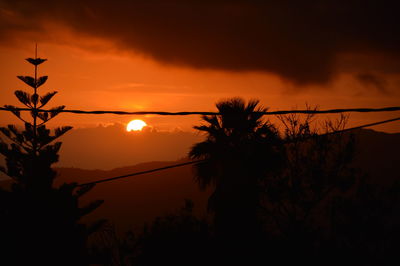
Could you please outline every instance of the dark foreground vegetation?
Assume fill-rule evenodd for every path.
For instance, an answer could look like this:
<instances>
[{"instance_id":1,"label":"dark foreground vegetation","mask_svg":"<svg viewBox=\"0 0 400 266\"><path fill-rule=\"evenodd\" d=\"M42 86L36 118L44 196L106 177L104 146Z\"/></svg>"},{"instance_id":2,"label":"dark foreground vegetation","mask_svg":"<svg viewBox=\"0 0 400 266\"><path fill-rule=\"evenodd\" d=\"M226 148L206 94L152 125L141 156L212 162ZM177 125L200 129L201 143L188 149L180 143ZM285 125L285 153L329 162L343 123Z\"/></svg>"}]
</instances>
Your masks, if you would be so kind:
<instances>
[{"instance_id":1,"label":"dark foreground vegetation","mask_svg":"<svg viewBox=\"0 0 400 266\"><path fill-rule=\"evenodd\" d=\"M264 111L256 101L245 102L236 98L217 103L220 116L203 116L204 124L194 127L205 134L205 140L194 145L188 154L191 159L202 159L194 168L196 181L200 187L212 191L208 201L208 217L200 218L193 214L193 203L188 199L179 211L166 216L161 216L138 232L128 232L122 237L117 235L112 222L98 221L90 225L84 224L80 219L98 208L103 201L96 201L82 207L80 198L94 186L79 187L75 182L54 186L55 172L51 166L57 161L61 142L54 142L71 127L58 128L53 134L45 126L46 122L56 116L63 107L54 108L50 113L36 111L49 102L55 93L38 96L37 89L46 81L47 77L36 78L36 69L44 60L37 58L27 60L35 66L35 77L19 77L33 89L33 95L19 90L15 93L19 101L31 110L32 122L22 116L18 109L12 112L25 123L22 130L12 126L0 129L6 140L0 141L0 153L6 157L6 167L1 169L14 180L10 188L0 190L0 225L2 261L8 265L266 265L290 265L295 264L318 265L399 265L397 253L400 236L399 182L378 186L351 166L355 151L355 138L349 133L326 134L344 129L346 118L342 116L337 122L327 122L317 130L313 128L312 115L303 118L293 115L279 117L286 129L280 134L274 125L262 119L260 112Z\"/></svg>"},{"instance_id":2,"label":"dark foreground vegetation","mask_svg":"<svg viewBox=\"0 0 400 266\"><path fill-rule=\"evenodd\" d=\"M204 117L205 124L196 128L206 132L206 140L195 145L189 154L193 158L207 159L195 167L196 178L200 188L212 187L212 192L208 202L209 215L203 219L193 215L193 203L187 200L181 210L169 215L158 218L138 232L129 232L123 237L115 237L113 242L95 241L92 245L93 251L111 264L117 261L124 265L157 265L164 264L187 265L290 265L294 264L321 265L396 265L400 262L396 256L397 240L400 235L399 182L377 183L352 166L353 159L356 155L354 135L350 134L319 135L312 128L312 115L302 120L297 116L280 117L286 128L284 135L279 135L275 127L268 123L261 122L261 118L251 114L258 103L252 102L246 105L242 100L234 99L218 104L221 117ZM335 122L327 122L324 126L324 132L336 132L344 127L347 120L343 117ZM116 234L114 230L95 233L102 235Z\"/></svg>"}]
</instances>

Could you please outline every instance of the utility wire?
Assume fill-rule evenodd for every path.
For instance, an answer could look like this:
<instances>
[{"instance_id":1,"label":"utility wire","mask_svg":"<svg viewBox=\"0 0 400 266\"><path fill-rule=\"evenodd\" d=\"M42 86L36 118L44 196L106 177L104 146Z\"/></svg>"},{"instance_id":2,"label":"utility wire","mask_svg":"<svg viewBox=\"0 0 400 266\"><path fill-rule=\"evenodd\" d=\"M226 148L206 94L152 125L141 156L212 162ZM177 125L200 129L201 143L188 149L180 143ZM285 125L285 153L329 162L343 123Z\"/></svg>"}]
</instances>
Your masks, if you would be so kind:
<instances>
[{"instance_id":1,"label":"utility wire","mask_svg":"<svg viewBox=\"0 0 400 266\"><path fill-rule=\"evenodd\" d=\"M359 126L354 127L341 130L337 131L335 131L319 135L319 136L330 135L337 134L349 131L363 128L368 127L370 127L378 125L392 122L400 120L400 117L398 117L396 118L390 119L377 122L372 123Z\"/></svg>"},{"instance_id":2,"label":"utility wire","mask_svg":"<svg viewBox=\"0 0 400 266\"><path fill-rule=\"evenodd\" d=\"M115 180L129 177L134 176L150 173L164 170L193 164L206 161L207 160L195 160L197 161L192 161L168 166L144 171L137 172L125 175L118 176L99 180L91 182L80 184L77 186L84 186L93 185L101 183ZM400 120L400 116L396 118L390 119L389 120L379 121L374 123L366 124L354 127L322 134L316 136L312 136L301 140L303 141L307 139L322 136L337 134L349 131L378 125L392 122Z\"/></svg>"},{"instance_id":3,"label":"utility wire","mask_svg":"<svg viewBox=\"0 0 400 266\"><path fill-rule=\"evenodd\" d=\"M220 112L205 112L197 111L189 112L191 111L177 112L151 111L106 111L108 110L100 111L95 111L73 110L57 110L57 112L63 113L86 114L97 114L95 115L104 114L127 115L151 115L174 116L199 115L220 115ZM332 113L355 112L360 112L364 113L369 112L383 112L400 111L400 106L396 107L372 108L357 108L339 109L317 110L288 110L268 112L254 112L257 113L261 113L264 115L271 115L298 114L327 114ZM0 107L0 111L33 111L29 108L18 108ZM37 109L37 112L45 112L50 113L56 111L49 109Z\"/></svg>"},{"instance_id":4,"label":"utility wire","mask_svg":"<svg viewBox=\"0 0 400 266\"><path fill-rule=\"evenodd\" d=\"M196 163L206 161L204 160L195 160L197 161L192 161L178 164L172 165L167 166L159 168L137 172L130 174L118 176L110 178L103 179L91 182L80 184L77 186L85 186L92 185L105 182L112 181L118 179L134 176L150 173L154 172L168 169L175 168Z\"/></svg>"}]
</instances>

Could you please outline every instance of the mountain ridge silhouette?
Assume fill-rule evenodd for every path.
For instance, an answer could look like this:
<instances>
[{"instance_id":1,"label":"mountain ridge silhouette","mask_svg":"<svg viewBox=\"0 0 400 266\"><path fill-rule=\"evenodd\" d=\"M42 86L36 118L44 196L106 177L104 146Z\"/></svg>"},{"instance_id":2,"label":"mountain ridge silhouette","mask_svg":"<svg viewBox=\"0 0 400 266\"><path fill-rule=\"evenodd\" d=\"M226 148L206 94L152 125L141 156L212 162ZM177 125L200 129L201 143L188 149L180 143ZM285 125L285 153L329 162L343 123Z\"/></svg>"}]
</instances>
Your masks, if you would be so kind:
<instances>
[{"instance_id":1,"label":"mountain ridge silhouette","mask_svg":"<svg viewBox=\"0 0 400 266\"><path fill-rule=\"evenodd\" d=\"M144 223L152 221L156 217L179 210L185 199L191 199L195 204L195 214L199 216L206 215L206 206L210 190L201 191L194 180L192 166L187 166L165 170L153 173L130 177L118 180L97 184L93 190L82 199L82 204L97 199L104 199L106 203L87 218L90 221L105 217L115 224L117 229L122 232L141 227ZM352 165L368 176L368 182L382 186L386 186L400 179L400 173L398 169L400 165L400 157L397 153L400 149L400 133L388 133L380 132L369 129L363 129L356 132L356 155ZM177 161L153 161L124 167L120 167L109 170L92 170L69 167L56 168L58 175L56 179L56 186L65 182L73 182L84 183L106 178L113 177L166 166L184 162L188 160L183 158ZM2 188L11 182L3 180L0 184Z\"/></svg>"}]
</instances>

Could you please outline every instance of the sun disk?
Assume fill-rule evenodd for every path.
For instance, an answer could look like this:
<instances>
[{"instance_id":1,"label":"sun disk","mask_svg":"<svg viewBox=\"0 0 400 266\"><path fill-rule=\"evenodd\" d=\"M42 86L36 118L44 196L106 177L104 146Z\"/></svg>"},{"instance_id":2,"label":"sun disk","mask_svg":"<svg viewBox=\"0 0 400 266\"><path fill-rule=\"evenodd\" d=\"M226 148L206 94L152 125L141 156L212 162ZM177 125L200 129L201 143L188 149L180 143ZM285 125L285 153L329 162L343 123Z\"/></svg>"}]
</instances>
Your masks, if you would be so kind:
<instances>
[{"instance_id":1,"label":"sun disk","mask_svg":"<svg viewBox=\"0 0 400 266\"><path fill-rule=\"evenodd\" d=\"M133 131L140 131L146 126L148 125L143 121L138 119L135 120L133 120L129 122L126 128L126 129L128 132Z\"/></svg>"}]
</instances>

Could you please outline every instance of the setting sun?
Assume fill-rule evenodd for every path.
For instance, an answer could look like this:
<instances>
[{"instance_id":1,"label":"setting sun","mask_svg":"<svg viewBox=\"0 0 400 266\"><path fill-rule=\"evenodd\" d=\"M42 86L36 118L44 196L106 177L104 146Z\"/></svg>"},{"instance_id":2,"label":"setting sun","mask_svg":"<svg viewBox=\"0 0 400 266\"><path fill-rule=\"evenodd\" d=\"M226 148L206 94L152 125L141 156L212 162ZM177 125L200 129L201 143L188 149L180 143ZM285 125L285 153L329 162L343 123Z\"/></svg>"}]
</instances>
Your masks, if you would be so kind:
<instances>
[{"instance_id":1,"label":"setting sun","mask_svg":"<svg viewBox=\"0 0 400 266\"><path fill-rule=\"evenodd\" d=\"M129 122L126 128L126 129L128 132L133 131L141 131L146 125L147 127L147 125L144 121L136 119L137 120L133 120Z\"/></svg>"}]
</instances>

